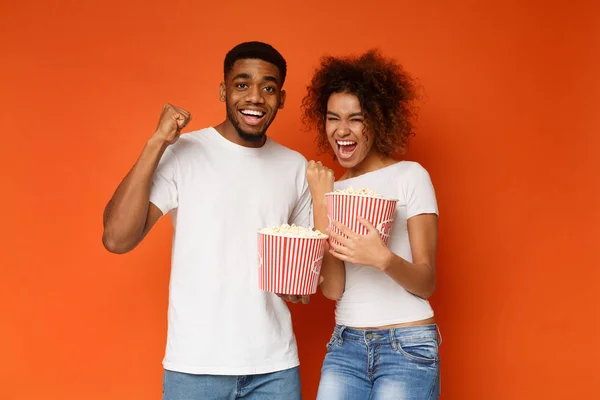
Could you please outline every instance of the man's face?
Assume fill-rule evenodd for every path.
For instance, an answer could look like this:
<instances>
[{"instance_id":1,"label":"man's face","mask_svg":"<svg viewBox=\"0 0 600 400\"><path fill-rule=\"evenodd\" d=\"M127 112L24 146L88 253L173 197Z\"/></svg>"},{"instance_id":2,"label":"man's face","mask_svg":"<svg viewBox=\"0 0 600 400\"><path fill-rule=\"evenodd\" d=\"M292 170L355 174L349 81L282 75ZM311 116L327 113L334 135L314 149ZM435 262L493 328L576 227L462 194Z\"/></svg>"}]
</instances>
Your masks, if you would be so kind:
<instances>
[{"instance_id":1,"label":"man's face","mask_svg":"<svg viewBox=\"0 0 600 400\"><path fill-rule=\"evenodd\" d=\"M226 102L227 118L235 128L238 134L245 142L258 142L263 139L269 126L275 118L278 110L283 108L285 100L285 91L281 90L281 78L279 70L274 64L258 59L241 59L236 61L231 71L227 74L224 82L220 86L220 100Z\"/></svg>"}]
</instances>

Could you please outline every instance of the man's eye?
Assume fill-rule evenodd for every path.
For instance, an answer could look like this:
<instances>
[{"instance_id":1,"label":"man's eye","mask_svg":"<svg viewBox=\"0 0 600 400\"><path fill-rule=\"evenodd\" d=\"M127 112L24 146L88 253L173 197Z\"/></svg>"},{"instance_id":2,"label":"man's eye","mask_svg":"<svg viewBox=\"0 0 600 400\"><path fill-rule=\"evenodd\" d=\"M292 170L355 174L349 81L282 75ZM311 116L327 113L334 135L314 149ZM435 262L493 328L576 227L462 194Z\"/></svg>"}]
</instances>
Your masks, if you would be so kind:
<instances>
[{"instance_id":1,"label":"man's eye","mask_svg":"<svg viewBox=\"0 0 600 400\"><path fill-rule=\"evenodd\" d=\"M238 89L244 89L248 88L248 85L244 83L240 83L236 84L236 86Z\"/></svg>"},{"instance_id":2,"label":"man's eye","mask_svg":"<svg viewBox=\"0 0 600 400\"><path fill-rule=\"evenodd\" d=\"M265 87L264 90L268 92L275 92L275 88L273 87L267 86L269 87Z\"/></svg>"}]
</instances>

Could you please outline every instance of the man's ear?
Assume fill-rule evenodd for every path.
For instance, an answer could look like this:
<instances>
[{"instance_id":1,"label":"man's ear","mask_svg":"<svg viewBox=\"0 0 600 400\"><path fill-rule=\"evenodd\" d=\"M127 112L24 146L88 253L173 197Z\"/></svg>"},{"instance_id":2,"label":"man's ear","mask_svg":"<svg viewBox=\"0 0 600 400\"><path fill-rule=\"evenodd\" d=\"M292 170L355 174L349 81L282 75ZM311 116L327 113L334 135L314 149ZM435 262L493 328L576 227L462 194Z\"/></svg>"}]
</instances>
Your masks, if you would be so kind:
<instances>
[{"instance_id":1,"label":"man's ear","mask_svg":"<svg viewBox=\"0 0 600 400\"><path fill-rule=\"evenodd\" d=\"M280 102L279 109L283 109L284 107L285 102L286 98L286 91L284 90L283 89L280 93L281 100Z\"/></svg>"},{"instance_id":2,"label":"man's ear","mask_svg":"<svg viewBox=\"0 0 600 400\"><path fill-rule=\"evenodd\" d=\"M225 102L226 100L226 87L224 82L222 82L221 81L219 90L220 100L221 102Z\"/></svg>"}]
</instances>

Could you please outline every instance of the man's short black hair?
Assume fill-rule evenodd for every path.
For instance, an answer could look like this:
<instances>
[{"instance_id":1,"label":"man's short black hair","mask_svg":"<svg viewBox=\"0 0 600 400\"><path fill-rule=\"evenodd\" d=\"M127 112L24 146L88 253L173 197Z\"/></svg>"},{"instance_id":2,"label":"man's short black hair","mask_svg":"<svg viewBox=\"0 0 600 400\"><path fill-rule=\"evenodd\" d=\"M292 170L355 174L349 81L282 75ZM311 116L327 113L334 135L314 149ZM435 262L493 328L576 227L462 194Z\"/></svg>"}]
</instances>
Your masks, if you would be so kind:
<instances>
[{"instance_id":1,"label":"man's short black hair","mask_svg":"<svg viewBox=\"0 0 600 400\"><path fill-rule=\"evenodd\" d=\"M279 70L281 78L280 86L283 86L286 76L287 67L286 62L282 55L274 48L270 45L262 42L253 41L239 44L230 50L227 54L224 61L224 77L232 70L235 62L241 59L259 59L270 63L276 66Z\"/></svg>"}]
</instances>

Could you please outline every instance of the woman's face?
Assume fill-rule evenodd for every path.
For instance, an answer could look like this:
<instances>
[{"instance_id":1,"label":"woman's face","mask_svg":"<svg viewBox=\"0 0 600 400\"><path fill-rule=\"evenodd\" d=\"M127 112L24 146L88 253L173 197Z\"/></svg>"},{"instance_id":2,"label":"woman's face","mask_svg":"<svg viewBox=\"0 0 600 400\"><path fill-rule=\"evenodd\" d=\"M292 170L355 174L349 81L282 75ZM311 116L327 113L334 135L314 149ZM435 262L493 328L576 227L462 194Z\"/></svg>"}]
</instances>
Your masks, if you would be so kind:
<instances>
[{"instance_id":1,"label":"woman's face","mask_svg":"<svg viewBox=\"0 0 600 400\"><path fill-rule=\"evenodd\" d=\"M360 105L358 98L354 95L349 93L334 93L328 98L326 121L325 127L328 140L338 160L343 167L347 169L352 168L361 163L372 149L373 143L372 134L365 130L365 117Z\"/></svg>"}]
</instances>

